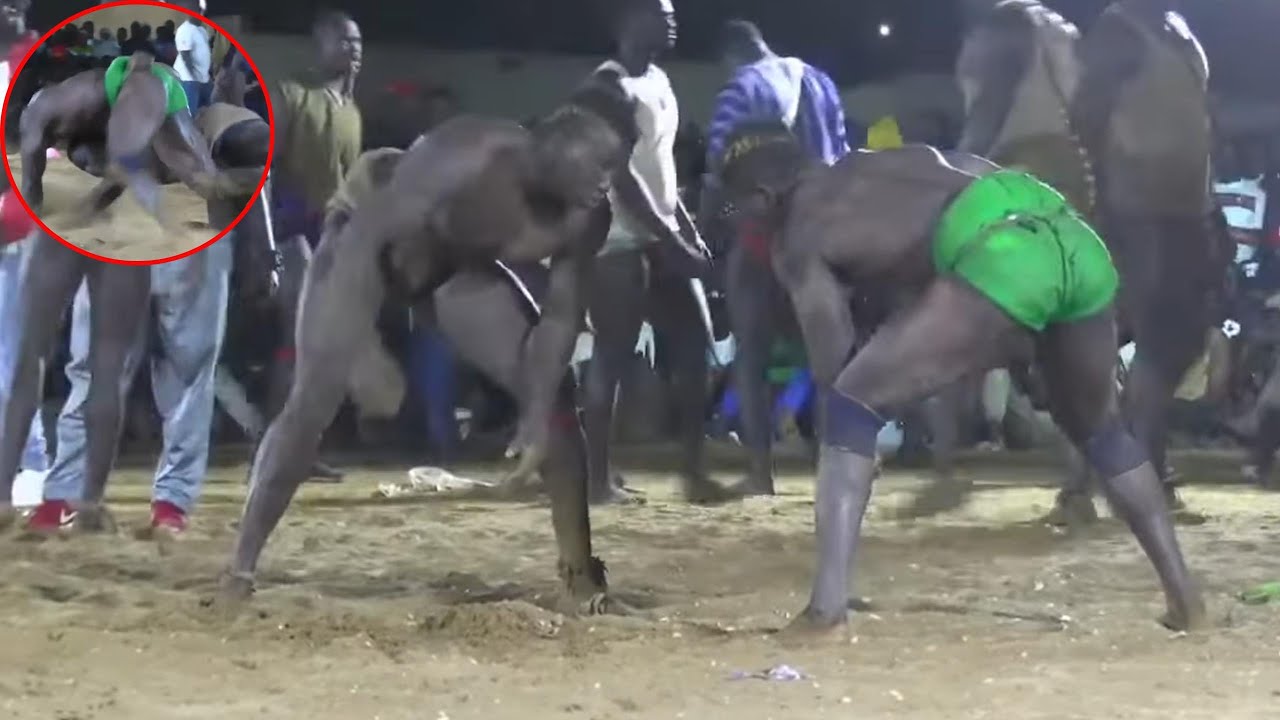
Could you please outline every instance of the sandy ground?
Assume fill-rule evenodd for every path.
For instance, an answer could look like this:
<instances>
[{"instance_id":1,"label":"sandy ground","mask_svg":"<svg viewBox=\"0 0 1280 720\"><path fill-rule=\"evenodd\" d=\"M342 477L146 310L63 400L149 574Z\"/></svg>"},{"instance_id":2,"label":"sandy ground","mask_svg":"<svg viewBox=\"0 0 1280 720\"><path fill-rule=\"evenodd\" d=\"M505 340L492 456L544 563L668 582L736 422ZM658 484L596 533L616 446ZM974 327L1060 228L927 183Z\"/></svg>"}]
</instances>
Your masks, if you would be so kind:
<instances>
[{"instance_id":1,"label":"sandy ground","mask_svg":"<svg viewBox=\"0 0 1280 720\"><path fill-rule=\"evenodd\" d=\"M63 157L49 160L44 178L45 194L45 212L41 219L63 238L97 255L118 259L143 261L170 258L186 252L207 242L216 234L208 226L206 202L183 185L170 185L163 187L163 209L178 232L167 232L138 205L129 191L110 208L107 215L88 227L73 228L72 213L85 199L98 180L77 168ZM15 178L20 178L21 162L18 155L10 154L9 161Z\"/></svg>"},{"instance_id":2,"label":"sandy ground","mask_svg":"<svg viewBox=\"0 0 1280 720\"><path fill-rule=\"evenodd\" d=\"M7 560L0 586L0 716L14 720L80 720L262 717L275 719L581 719L1044 718L1276 718L1280 703L1280 606L1244 607L1233 596L1245 587L1280 579L1280 497L1228 484L1189 488L1185 498L1206 517L1180 527L1189 557L1206 586L1215 628L1189 637L1170 634L1153 621L1161 608L1155 579L1132 540L1111 520L1089 535L1069 538L1034 521L1051 503L1049 467L1000 459L965 469L981 485L970 506L946 516L904 524L891 518L921 477L892 471L878 487L858 576L874 610L855 617L849 642L796 648L768 635L804 604L810 570L812 502L807 474L787 475L782 498L716 508L689 508L674 499L669 475L632 471L628 478L648 491L648 504L594 512L598 545L619 596L644 610L643 617L567 620L537 606L555 586L548 510L543 505L431 499L394 502L370 499L377 481L403 480L403 471L358 470L344 487L305 487L267 550L252 611L232 623L216 620L200 607L229 551L242 496L243 467L214 470L192 535L166 555L128 532L145 518L146 470L120 471L113 489L120 535L36 542L0 538ZM811 676L795 683L729 679L736 670L758 671L784 662Z\"/></svg>"}]
</instances>

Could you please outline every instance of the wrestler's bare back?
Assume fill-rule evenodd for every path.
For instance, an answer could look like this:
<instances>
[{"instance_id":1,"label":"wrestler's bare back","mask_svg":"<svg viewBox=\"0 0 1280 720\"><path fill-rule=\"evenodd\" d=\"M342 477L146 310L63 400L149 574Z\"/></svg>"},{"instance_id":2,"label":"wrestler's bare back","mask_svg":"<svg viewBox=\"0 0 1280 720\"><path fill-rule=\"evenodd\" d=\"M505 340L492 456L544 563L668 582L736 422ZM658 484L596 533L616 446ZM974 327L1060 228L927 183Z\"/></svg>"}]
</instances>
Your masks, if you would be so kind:
<instances>
[{"instance_id":1,"label":"wrestler's bare back","mask_svg":"<svg viewBox=\"0 0 1280 720\"><path fill-rule=\"evenodd\" d=\"M852 153L833 166L811 168L795 191L774 258L785 277L803 276L806 263L821 263L859 291L875 293L879 289L896 294L920 289L935 277L931 248L937 218L950 199L980 175L997 168L981 158L955 153L944 154L931 147L920 145L885 151Z\"/></svg>"},{"instance_id":2,"label":"wrestler's bare back","mask_svg":"<svg viewBox=\"0 0 1280 720\"><path fill-rule=\"evenodd\" d=\"M514 122L466 115L446 122L405 153L387 186L355 210L348 225L340 231L342 252L389 254L391 268L415 291L444 281L447 270L461 263L480 263L498 260L517 262L537 261L561 254L580 218L584 223L588 212L539 201L532 169L530 133Z\"/></svg>"}]
</instances>

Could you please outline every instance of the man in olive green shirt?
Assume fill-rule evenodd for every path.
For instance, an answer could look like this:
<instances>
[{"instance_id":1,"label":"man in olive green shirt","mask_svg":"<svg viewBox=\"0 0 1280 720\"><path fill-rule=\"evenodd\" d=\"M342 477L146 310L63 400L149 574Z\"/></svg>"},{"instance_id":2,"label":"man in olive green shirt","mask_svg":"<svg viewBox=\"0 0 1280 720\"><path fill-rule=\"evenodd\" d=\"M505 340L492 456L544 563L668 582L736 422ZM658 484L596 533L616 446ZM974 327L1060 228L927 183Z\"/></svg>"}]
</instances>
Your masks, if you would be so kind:
<instances>
[{"instance_id":1,"label":"man in olive green shirt","mask_svg":"<svg viewBox=\"0 0 1280 720\"><path fill-rule=\"evenodd\" d=\"M362 138L362 119L354 98L354 84L360 68L362 53L362 38L358 24L343 12L330 11L319 14L311 27L316 54L313 66L288 80L281 82L269 93L276 130L276 153L272 175L272 191L277 233L286 266L285 277L302 277L302 268L309 262L312 249L320 240L326 205L341 185L344 177L360 155ZM301 285L282 286L278 295L281 339L273 368L271 397L272 415L282 405L291 384L294 352L293 337ZM316 478L336 481L342 475L326 467L317 467Z\"/></svg>"}]
</instances>

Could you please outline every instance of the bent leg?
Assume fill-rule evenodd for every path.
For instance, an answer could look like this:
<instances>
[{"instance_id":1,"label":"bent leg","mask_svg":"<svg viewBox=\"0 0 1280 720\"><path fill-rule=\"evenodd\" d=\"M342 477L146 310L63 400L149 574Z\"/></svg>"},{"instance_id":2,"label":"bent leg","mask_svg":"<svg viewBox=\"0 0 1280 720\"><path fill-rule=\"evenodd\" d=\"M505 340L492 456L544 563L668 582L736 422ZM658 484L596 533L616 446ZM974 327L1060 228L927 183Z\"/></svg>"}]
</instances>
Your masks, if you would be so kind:
<instances>
[{"instance_id":1,"label":"bent leg","mask_svg":"<svg viewBox=\"0 0 1280 720\"><path fill-rule=\"evenodd\" d=\"M1168 607L1163 623L1178 630L1199 626L1206 619L1203 600L1188 573L1156 471L1143 447L1126 428L1117 408L1114 375L1116 341L1113 314L1109 311L1081 321L1050 326L1043 335L1038 349L1039 362L1044 371L1054 418L1102 478L1109 499L1120 518L1127 523L1160 576Z\"/></svg>"},{"instance_id":2,"label":"bent leg","mask_svg":"<svg viewBox=\"0 0 1280 720\"><path fill-rule=\"evenodd\" d=\"M384 298L384 285L373 248L355 245L348 253L334 243L322 244L304 282L296 335L297 354L296 376L281 412L274 418L258 448L250 475L250 488L223 597L228 601L242 600L252 589L252 577L265 542L280 520L301 482L305 480L317 453L322 433L331 423L345 395L350 374L359 350L380 340L376 328L376 316Z\"/></svg>"},{"instance_id":3,"label":"bent leg","mask_svg":"<svg viewBox=\"0 0 1280 720\"><path fill-rule=\"evenodd\" d=\"M566 378L558 397L547 458L540 470L551 496L553 524L559 551L559 573L567 596L576 606L585 601L588 611L599 612L606 609L602 603L606 586L603 563L592 556L587 490L587 468L584 441L574 402L571 374L566 367ZM519 397L523 341L533 325L512 289L500 280L482 272L462 272L447 282L434 294L438 326L460 356L514 396Z\"/></svg>"},{"instance_id":4,"label":"bent leg","mask_svg":"<svg viewBox=\"0 0 1280 720\"><path fill-rule=\"evenodd\" d=\"M856 553L861 524L870 495L877 435L892 409L935 392L969 374L997 365L1016 341L1027 337L1018 325L976 290L955 278L942 277L934 281L913 307L886 322L840 373L823 399L815 513L818 545L818 567L808 607L796 621L798 628L824 630L844 624L847 615L850 565ZM813 363L825 362L823 352L815 352L815 337L831 334L808 318L810 303L797 296L796 303Z\"/></svg>"}]
</instances>

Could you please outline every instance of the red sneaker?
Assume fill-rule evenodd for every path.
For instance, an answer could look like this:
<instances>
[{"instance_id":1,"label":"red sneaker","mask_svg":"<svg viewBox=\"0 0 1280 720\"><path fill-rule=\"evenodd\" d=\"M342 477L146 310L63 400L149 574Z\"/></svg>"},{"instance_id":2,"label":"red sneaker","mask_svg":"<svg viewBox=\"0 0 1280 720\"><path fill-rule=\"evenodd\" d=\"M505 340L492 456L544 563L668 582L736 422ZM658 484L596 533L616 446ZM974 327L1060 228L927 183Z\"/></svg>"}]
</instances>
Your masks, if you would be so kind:
<instances>
[{"instance_id":1,"label":"red sneaker","mask_svg":"<svg viewBox=\"0 0 1280 720\"><path fill-rule=\"evenodd\" d=\"M177 506L167 501L154 501L152 505L151 528L153 532L158 531L173 535L179 535L187 529L187 514Z\"/></svg>"},{"instance_id":2,"label":"red sneaker","mask_svg":"<svg viewBox=\"0 0 1280 720\"><path fill-rule=\"evenodd\" d=\"M28 519L25 528L27 532L43 535L52 535L72 529L78 513L67 500L47 500L42 502Z\"/></svg>"}]
</instances>

